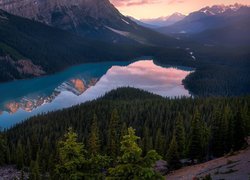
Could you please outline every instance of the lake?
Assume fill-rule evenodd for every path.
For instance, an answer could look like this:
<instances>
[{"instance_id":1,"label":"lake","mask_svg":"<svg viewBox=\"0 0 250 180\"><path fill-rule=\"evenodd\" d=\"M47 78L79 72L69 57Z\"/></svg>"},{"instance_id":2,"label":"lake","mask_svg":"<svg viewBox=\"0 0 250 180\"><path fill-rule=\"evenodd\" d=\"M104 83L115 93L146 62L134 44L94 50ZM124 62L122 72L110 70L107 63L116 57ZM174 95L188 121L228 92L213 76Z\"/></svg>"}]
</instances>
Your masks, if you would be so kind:
<instances>
[{"instance_id":1,"label":"lake","mask_svg":"<svg viewBox=\"0 0 250 180\"><path fill-rule=\"evenodd\" d=\"M181 81L194 70L190 68L182 67L176 67L156 65L153 60L139 60L132 62L109 62L84 64L72 67L62 72L47 76L26 80L22 80L5 83L0 83L0 127L5 128L11 127L17 123L37 114L43 113L69 107L77 104L98 98L113 89L120 87L129 87L127 86L138 88L166 97L171 97L190 96L189 91L185 89Z\"/></svg>"}]
</instances>

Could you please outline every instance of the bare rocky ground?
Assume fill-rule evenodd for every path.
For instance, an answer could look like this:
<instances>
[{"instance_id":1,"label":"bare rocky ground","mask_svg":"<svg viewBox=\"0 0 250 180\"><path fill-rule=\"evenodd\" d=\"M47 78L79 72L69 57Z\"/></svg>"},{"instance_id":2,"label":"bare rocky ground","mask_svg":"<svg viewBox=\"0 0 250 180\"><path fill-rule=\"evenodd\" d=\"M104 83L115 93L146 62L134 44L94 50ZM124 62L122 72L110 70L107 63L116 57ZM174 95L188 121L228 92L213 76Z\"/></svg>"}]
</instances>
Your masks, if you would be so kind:
<instances>
[{"instance_id":1,"label":"bare rocky ground","mask_svg":"<svg viewBox=\"0 0 250 180\"><path fill-rule=\"evenodd\" d=\"M6 166L0 167L0 180L20 180L21 178L21 171L18 170L14 167L16 166L10 165ZM26 173L24 173L24 178L25 180L28 179L28 174Z\"/></svg>"},{"instance_id":2,"label":"bare rocky ground","mask_svg":"<svg viewBox=\"0 0 250 180\"><path fill-rule=\"evenodd\" d=\"M209 174L210 174L213 180L250 180L250 146L248 146L249 147L245 149L237 152L235 152L231 155L230 155L212 160L204 163L186 167L182 168L171 173L166 176L166 180L192 180L196 178L204 177ZM250 145L250 138L248 138L248 144Z\"/></svg>"}]
</instances>

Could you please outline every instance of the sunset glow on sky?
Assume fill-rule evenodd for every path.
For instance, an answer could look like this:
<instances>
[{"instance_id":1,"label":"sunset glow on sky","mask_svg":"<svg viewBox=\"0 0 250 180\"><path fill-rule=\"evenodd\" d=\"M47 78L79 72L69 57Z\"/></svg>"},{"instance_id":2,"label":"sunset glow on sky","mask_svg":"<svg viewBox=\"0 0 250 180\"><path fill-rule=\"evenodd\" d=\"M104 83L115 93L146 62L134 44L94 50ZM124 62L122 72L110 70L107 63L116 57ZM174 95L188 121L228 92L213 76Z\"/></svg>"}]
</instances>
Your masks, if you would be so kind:
<instances>
[{"instance_id":1,"label":"sunset glow on sky","mask_svg":"<svg viewBox=\"0 0 250 180\"><path fill-rule=\"evenodd\" d=\"M238 3L246 5L250 5L250 0L110 0L120 11L122 14L132 16L138 19L147 18L152 18L171 15L172 14L176 12L179 12L187 15L191 12L198 10L206 6L225 4L226 5Z\"/></svg>"}]
</instances>

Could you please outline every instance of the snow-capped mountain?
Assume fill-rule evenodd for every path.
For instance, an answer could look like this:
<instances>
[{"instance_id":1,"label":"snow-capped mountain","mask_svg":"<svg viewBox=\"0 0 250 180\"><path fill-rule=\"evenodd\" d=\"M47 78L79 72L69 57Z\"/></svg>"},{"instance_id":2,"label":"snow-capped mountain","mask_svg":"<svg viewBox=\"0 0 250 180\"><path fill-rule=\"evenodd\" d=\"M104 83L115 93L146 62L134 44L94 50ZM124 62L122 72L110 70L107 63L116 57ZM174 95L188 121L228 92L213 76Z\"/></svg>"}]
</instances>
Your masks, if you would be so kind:
<instances>
[{"instance_id":1,"label":"snow-capped mountain","mask_svg":"<svg viewBox=\"0 0 250 180\"><path fill-rule=\"evenodd\" d=\"M150 19L141 19L140 21L146 24L149 24L154 26L161 27L171 25L181 20L186 16L180 13L177 12L169 16L156 18Z\"/></svg>"},{"instance_id":2,"label":"snow-capped mountain","mask_svg":"<svg viewBox=\"0 0 250 180\"><path fill-rule=\"evenodd\" d=\"M240 21L240 20L245 18L249 18L250 8L250 7L239 4L236 4L227 6L223 5L215 5L210 7L206 7L199 10L191 13L182 20L172 25L164 27L157 29L159 32L167 34L173 34L183 33L190 34L199 33L206 30L210 29L214 29L227 26L229 22L230 23L236 21Z\"/></svg>"},{"instance_id":3,"label":"snow-capped mountain","mask_svg":"<svg viewBox=\"0 0 250 180\"><path fill-rule=\"evenodd\" d=\"M229 6L223 5L215 5L210 7L208 6L198 11L201 12L202 12L206 14L207 15L218 15L226 12L226 11L230 12L231 11L236 11L240 9L243 5L237 3L233 5L227 5Z\"/></svg>"}]
</instances>

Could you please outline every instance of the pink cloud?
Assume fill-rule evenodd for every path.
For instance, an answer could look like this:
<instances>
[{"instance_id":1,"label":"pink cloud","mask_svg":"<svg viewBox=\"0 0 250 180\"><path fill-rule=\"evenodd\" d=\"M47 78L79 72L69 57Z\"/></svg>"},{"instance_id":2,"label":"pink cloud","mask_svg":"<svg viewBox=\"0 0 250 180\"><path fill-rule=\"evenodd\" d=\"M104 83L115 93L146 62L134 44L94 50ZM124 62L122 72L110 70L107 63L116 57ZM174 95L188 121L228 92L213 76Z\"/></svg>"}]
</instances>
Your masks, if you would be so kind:
<instances>
[{"instance_id":1,"label":"pink cloud","mask_svg":"<svg viewBox=\"0 0 250 180\"><path fill-rule=\"evenodd\" d=\"M167 3L170 4L184 3L186 1L184 0L171 0Z\"/></svg>"},{"instance_id":2,"label":"pink cloud","mask_svg":"<svg viewBox=\"0 0 250 180\"><path fill-rule=\"evenodd\" d=\"M126 6L135 6L147 4L153 4L161 2L163 0L110 0L112 4L113 4L117 7Z\"/></svg>"}]
</instances>

